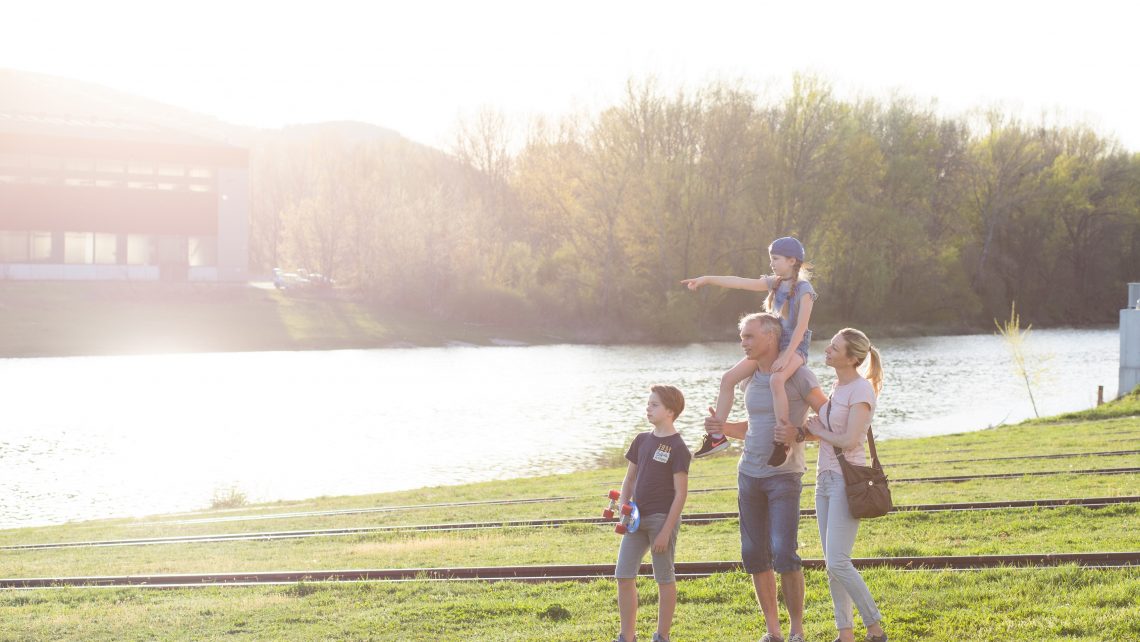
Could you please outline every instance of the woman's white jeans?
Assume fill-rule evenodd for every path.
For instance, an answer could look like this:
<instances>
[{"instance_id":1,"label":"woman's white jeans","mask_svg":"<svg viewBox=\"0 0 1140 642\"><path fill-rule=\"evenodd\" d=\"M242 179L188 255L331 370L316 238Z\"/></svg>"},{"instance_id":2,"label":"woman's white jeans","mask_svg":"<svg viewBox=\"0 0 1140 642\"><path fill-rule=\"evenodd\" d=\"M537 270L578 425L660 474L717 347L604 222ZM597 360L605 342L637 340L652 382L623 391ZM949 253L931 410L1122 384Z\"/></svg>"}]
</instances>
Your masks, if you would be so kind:
<instances>
[{"instance_id":1,"label":"woman's white jeans","mask_svg":"<svg viewBox=\"0 0 1140 642\"><path fill-rule=\"evenodd\" d=\"M844 479L841 473L827 470L820 473L816 481L816 509L817 521L826 564L830 590L833 601L835 622L838 629L853 628L853 605L857 607L865 626L881 621L881 615L864 581L851 562L851 556L860 521L851 516L846 495Z\"/></svg>"}]
</instances>

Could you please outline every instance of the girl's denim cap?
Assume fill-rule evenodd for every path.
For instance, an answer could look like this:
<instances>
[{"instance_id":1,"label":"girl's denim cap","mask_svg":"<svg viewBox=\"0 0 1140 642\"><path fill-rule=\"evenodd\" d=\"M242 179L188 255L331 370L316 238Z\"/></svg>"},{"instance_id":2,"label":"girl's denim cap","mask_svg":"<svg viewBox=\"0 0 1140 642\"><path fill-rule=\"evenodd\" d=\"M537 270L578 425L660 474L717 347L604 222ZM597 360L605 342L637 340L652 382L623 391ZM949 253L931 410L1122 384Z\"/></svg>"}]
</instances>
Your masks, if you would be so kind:
<instances>
[{"instance_id":1,"label":"girl's denim cap","mask_svg":"<svg viewBox=\"0 0 1140 642\"><path fill-rule=\"evenodd\" d=\"M797 259L801 262L805 260L805 250L800 241L793 237L782 237L772 242L768 249L771 254Z\"/></svg>"}]
</instances>

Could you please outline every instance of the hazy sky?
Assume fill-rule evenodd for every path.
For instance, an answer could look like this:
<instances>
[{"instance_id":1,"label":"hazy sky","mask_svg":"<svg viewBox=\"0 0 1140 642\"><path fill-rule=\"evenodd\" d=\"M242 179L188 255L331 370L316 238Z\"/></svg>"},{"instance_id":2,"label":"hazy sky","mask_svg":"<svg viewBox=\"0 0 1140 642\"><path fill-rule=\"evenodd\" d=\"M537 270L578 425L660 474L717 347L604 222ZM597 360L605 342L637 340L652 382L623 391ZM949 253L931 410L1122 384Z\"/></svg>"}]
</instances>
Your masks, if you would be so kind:
<instances>
[{"instance_id":1,"label":"hazy sky","mask_svg":"<svg viewBox=\"0 0 1140 642\"><path fill-rule=\"evenodd\" d=\"M744 79L757 90L779 97L796 71L817 73L832 82L840 96L905 94L937 105L946 115L995 104L1036 122L1044 113L1050 123L1084 122L1140 152L1140 50L1137 46L1140 6L1128 2L980 1L807 2L631 1L520 2L415 0L359 2L161 1L27 2L5 1L0 32L0 66L87 80L242 124L271 127L293 123L351 119L389 127L422 142L445 147L453 138L457 119L489 105L517 117L596 109L618 100L627 79L655 75L664 88L698 87L713 79Z\"/></svg>"}]
</instances>

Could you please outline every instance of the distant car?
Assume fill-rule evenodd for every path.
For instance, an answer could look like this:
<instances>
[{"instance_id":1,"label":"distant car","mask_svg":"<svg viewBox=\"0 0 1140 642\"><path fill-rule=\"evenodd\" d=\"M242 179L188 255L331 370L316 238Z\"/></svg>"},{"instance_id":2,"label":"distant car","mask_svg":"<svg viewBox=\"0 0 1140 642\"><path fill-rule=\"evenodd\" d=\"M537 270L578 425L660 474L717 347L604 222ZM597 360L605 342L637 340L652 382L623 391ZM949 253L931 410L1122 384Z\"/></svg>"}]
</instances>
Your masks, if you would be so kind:
<instances>
[{"instance_id":1,"label":"distant car","mask_svg":"<svg viewBox=\"0 0 1140 642\"><path fill-rule=\"evenodd\" d=\"M289 288L325 288L332 287L334 280L317 273L311 273L304 269L299 269L295 272L286 272L278 268L273 268L273 281L275 288L282 290Z\"/></svg>"}]
</instances>

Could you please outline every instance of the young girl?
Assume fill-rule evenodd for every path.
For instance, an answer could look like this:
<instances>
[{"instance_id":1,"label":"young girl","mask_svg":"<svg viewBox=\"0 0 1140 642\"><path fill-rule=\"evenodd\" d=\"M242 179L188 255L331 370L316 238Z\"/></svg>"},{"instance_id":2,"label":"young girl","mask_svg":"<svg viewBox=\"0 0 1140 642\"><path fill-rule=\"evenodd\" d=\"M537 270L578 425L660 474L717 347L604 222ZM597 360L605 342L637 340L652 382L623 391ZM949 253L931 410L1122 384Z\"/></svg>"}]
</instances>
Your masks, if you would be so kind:
<instances>
[{"instance_id":1,"label":"young girl","mask_svg":"<svg viewBox=\"0 0 1140 642\"><path fill-rule=\"evenodd\" d=\"M748 278L732 276L703 276L682 281L691 291L709 283L727 288L742 289L769 293L765 304L766 310L780 314L783 330L779 345L780 355L774 364L770 383L778 426L788 424L788 405L785 384L790 376L807 361L811 332L808 327L816 293L808 280L808 268L805 264L805 249L795 237L782 237L772 242L769 248L770 264L773 274L760 278ZM726 420L733 398L731 393L733 386L756 372L756 362L743 359L722 376L720 393L715 413L718 419ZM706 435L700 448L693 457L704 457L725 448L729 441L723 436ZM780 465L786 455L786 448L775 448L770 465Z\"/></svg>"}]
</instances>

